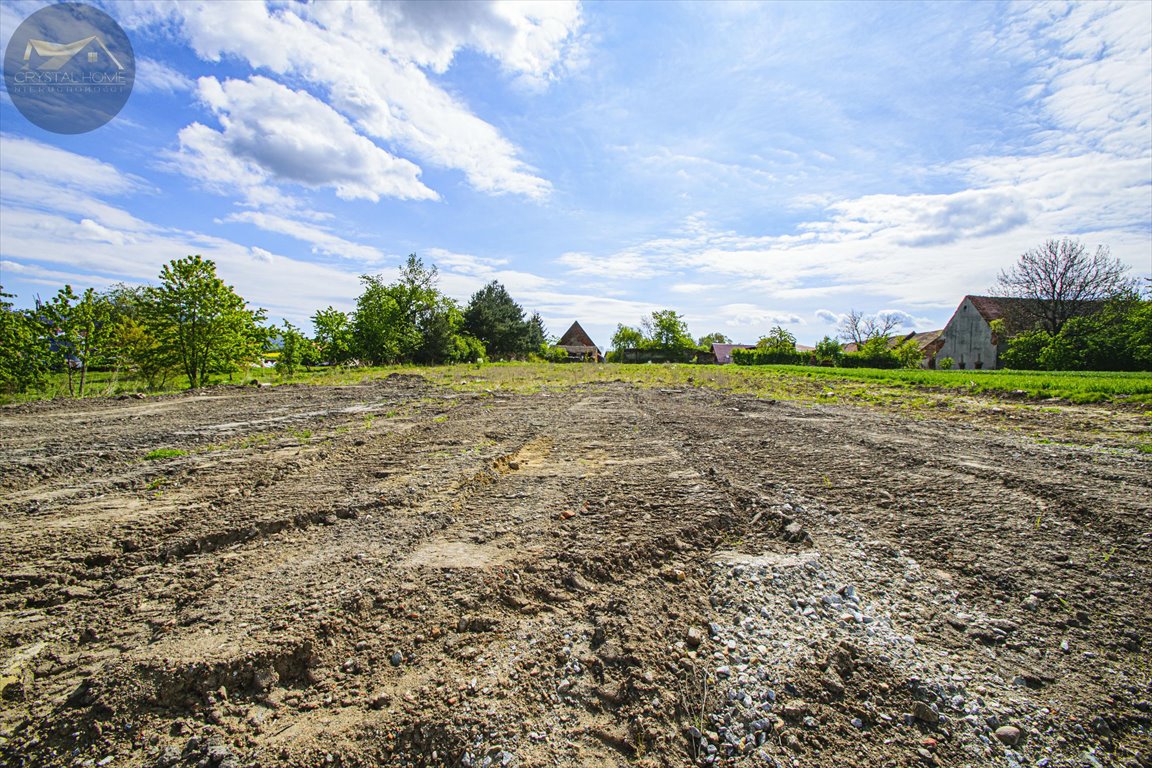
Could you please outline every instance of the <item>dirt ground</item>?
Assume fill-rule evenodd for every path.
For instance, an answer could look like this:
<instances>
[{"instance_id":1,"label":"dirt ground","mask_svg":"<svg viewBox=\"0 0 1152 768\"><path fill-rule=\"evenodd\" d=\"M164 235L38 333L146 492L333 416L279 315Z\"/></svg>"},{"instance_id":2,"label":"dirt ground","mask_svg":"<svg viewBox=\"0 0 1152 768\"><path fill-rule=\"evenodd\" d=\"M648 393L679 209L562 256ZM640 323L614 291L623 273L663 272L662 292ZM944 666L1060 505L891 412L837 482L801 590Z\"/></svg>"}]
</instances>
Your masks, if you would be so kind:
<instances>
[{"instance_id":1,"label":"dirt ground","mask_svg":"<svg viewBox=\"0 0 1152 768\"><path fill-rule=\"evenodd\" d=\"M831 404L775 402L693 386L646 388L620 382L523 395L438 388L415 376L396 376L351 387L220 388L173 396L30 404L0 409L0 756L9 766L981 766L1152 766L1152 459L1114 437L1149 433L1147 413L1103 406L1019 410L1010 404L912 413Z\"/></svg>"}]
</instances>

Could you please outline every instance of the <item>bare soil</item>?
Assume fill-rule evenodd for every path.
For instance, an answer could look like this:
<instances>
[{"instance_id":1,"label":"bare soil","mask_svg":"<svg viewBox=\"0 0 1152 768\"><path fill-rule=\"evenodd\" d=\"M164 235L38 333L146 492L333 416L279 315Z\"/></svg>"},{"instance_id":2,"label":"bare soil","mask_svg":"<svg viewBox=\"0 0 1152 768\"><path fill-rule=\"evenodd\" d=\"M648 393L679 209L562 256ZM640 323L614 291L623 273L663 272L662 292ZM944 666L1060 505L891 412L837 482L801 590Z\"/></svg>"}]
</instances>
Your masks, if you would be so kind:
<instances>
[{"instance_id":1,"label":"bare soil","mask_svg":"<svg viewBox=\"0 0 1152 768\"><path fill-rule=\"evenodd\" d=\"M454 391L410 375L346 387L220 388L167 397L30 404L0 410L0 760L10 766L483 766L848 766L1149 766L1152 745L1152 459L1108 436L1149 432L1149 418L1135 410L1062 406L1017 413L1008 406L906 413L889 409L777 402L690 386L657 390L620 382L526 395Z\"/></svg>"}]
</instances>

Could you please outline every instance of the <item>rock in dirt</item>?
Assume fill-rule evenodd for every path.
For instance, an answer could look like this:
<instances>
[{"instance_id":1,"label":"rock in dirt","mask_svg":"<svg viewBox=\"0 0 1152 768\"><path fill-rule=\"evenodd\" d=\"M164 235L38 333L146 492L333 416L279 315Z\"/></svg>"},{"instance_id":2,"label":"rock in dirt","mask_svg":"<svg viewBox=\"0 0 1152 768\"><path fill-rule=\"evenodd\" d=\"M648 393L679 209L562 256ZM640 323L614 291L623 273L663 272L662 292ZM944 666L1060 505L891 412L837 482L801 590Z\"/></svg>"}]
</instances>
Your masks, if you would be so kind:
<instances>
[{"instance_id":1,"label":"rock in dirt","mask_svg":"<svg viewBox=\"0 0 1152 768\"><path fill-rule=\"evenodd\" d=\"M911 714L917 719L923 722L933 724L938 723L940 719L938 711L928 704L922 701L918 701L913 704Z\"/></svg>"},{"instance_id":2,"label":"rock in dirt","mask_svg":"<svg viewBox=\"0 0 1152 768\"><path fill-rule=\"evenodd\" d=\"M1020 729L1014 726L1009 725L1005 725L995 729L995 735L997 739L1006 745L1011 746L1015 745L1019 741L1021 734Z\"/></svg>"}]
</instances>

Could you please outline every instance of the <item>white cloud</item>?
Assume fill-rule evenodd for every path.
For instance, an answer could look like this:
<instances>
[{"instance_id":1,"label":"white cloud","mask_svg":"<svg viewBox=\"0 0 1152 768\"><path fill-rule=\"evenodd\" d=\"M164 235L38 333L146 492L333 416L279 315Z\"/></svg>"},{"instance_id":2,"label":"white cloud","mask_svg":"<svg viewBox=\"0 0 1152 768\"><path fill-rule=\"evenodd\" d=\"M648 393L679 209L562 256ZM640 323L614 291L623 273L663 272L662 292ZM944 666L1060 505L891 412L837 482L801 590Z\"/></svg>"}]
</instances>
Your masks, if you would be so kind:
<instances>
[{"instance_id":1,"label":"white cloud","mask_svg":"<svg viewBox=\"0 0 1152 768\"><path fill-rule=\"evenodd\" d=\"M495 127L473 114L463 103L430 80L426 70L442 71L460 48L470 47L498 57L507 70L538 81L552 78L581 25L579 10L576 4L476 3L443 5L421 3L372 5L355 2L328 2L307 6L268 7L262 3L248 2L228 6L227 24L220 24L223 12L217 3L198 3L176 7L183 31L200 57L212 61L233 56L268 74L301 79L325 91L328 105L349 118L359 132L405 150L423 162L463 172L474 189L493 194L512 193L538 199L548 195L551 185L517 157L517 150ZM305 129L321 115L313 108L299 118ZM232 113L233 120L258 121L266 116Z\"/></svg>"},{"instance_id":2,"label":"white cloud","mask_svg":"<svg viewBox=\"0 0 1152 768\"><path fill-rule=\"evenodd\" d=\"M752 304L744 303L733 303L720 306L714 314L723 321L725 325L731 327L777 325L805 325L803 319L794 313L763 308Z\"/></svg>"},{"instance_id":3,"label":"white cloud","mask_svg":"<svg viewBox=\"0 0 1152 768\"><path fill-rule=\"evenodd\" d=\"M157 60L141 56L136 58L136 66L133 84L133 89L142 94L157 92L174 93L181 93L194 91L195 86L194 82L182 73Z\"/></svg>"},{"instance_id":4,"label":"white cloud","mask_svg":"<svg viewBox=\"0 0 1152 768\"><path fill-rule=\"evenodd\" d=\"M163 263L197 253L216 262L220 276L254 305L268 308L271 313L303 324L314 309L330 304L347 306L358 291L356 274L322 265L276 256L274 269L268 269L269 251L195 231L160 226L138 218L99 198L103 195L140 187L111 167L81 155L45 146L29 139L13 141L7 136L0 138L0 153L4 158L0 212L3 228L0 249L4 270L19 274L28 282L58 286L63 280L76 285L104 286L119 281L134 283L155 282ZM16 161L15 156L44 159L45 163ZM78 170L74 176L60 175L71 168Z\"/></svg>"},{"instance_id":5,"label":"white cloud","mask_svg":"<svg viewBox=\"0 0 1152 768\"><path fill-rule=\"evenodd\" d=\"M814 314L816 318L830 324L837 324L842 321L843 315L824 309L819 309Z\"/></svg>"},{"instance_id":6,"label":"white cloud","mask_svg":"<svg viewBox=\"0 0 1152 768\"><path fill-rule=\"evenodd\" d=\"M391 155L360 134L336 111L304 91L295 91L261 76L245 81L229 80L222 83L208 76L198 81L198 96L219 119L223 130L215 131L197 123L180 131L181 148L175 160L185 173L215 186L260 188L271 182L289 182L312 188L331 187L340 198L379 200L382 196L406 199L437 199L437 195L419 180L420 169L410 162Z\"/></svg>"},{"instance_id":7,"label":"white cloud","mask_svg":"<svg viewBox=\"0 0 1152 768\"><path fill-rule=\"evenodd\" d=\"M91 191L96 193L118 195L140 190L146 185L143 181L121 172L110 164L85 156L79 155L27 138L8 133L0 134L0 151L4 157L3 172L11 174L16 178L33 178L47 181L60 188ZM19 194L21 190L14 185L4 187L4 195Z\"/></svg>"},{"instance_id":8,"label":"white cloud","mask_svg":"<svg viewBox=\"0 0 1152 768\"><path fill-rule=\"evenodd\" d=\"M229 215L225 221L248 223L266 231L283 234L309 244L313 252L360 262L366 265L373 265L382 262L385 258L384 254L375 247L347 240L320 226L306 223L273 214L256 211L244 211Z\"/></svg>"}]
</instances>

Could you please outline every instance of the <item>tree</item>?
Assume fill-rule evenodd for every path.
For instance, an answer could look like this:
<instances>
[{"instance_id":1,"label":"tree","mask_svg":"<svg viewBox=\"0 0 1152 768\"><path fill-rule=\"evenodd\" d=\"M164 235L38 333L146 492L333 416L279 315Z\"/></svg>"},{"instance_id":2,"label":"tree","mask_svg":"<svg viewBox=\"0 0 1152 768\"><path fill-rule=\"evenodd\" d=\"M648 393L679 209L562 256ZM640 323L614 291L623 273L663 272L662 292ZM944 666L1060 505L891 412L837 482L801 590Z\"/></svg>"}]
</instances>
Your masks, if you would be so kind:
<instances>
[{"instance_id":1,"label":"tree","mask_svg":"<svg viewBox=\"0 0 1152 768\"><path fill-rule=\"evenodd\" d=\"M1065 323L1075 317L1084 315L1100 303L1135 291L1137 282L1128 276L1128 269L1119 259L1111 257L1109 249L1101 244L1092 255L1081 241L1070 238L1047 240L1039 247L1025 252L1011 268L1001 271L992 292L996 296L1021 299L1017 304L1021 317L1013 319L1020 331L1038 326L1053 335L1059 334Z\"/></svg>"},{"instance_id":2,"label":"tree","mask_svg":"<svg viewBox=\"0 0 1152 768\"><path fill-rule=\"evenodd\" d=\"M887 339L901 323L900 316L883 312L872 315L867 315L854 309L850 309L849 313L842 317L838 331L843 340L856 344L858 349L871 339L882 338Z\"/></svg>"},{"instance_id":3,"label":"tree","mask_svg":"<svg viewBox=\"0 0 1152 768\"><path fill-rule=\"evenodd\" d=\"M325 309L318 311L311 317L315 333L314 340L319 349L320 360L335 365L347 363L352 357L353 338L352 321L346 313L329 306Z\"/></svg>"},{"instance_id":4,"label":"tree","mask_svg":"<svg viewBox=\"0 0 1152 768\"><path fill-rule=\"evenodd\" d=\"M817 362L822 365L837 365L842 354L842 347L839 342L826 335L815 347L813 354Z\"/></svg>"},{"instance_id":5,"label":"tree","mask_svg":"<svg viewBox=\"0 0 1152 768\"><path fill-rule=\"evenodd\" d=\"M503 285L495 280L473 294L463 314L463 329L483 342L489 359L504 360L524 356L533 351L537 351L543 342L542 335L538 342L521 306L512 299Z\"/></svg>"},{"instance_id":6,"label":"tree","mask_svg":"<svg viewBox=\"0 0 1152 768\"><path fill-rule=\"evenodd\" d=\"M779 326L774 326L770 331L769 335L763 337L757 342L757 348L764 349L773 352L795 353L796 349L796 337L789 331Z\"/></svg>"},{"instance_id":7,"label":"tree","mask_svg":"<svg viewBox=\"0 0 1152 768\"><path fill-rule=\"evenodd\" d=\"M1068 319L1057 334L1052 334L1042 328L1021 332L1012 337L1000 359L1004 367L1028 370L1096 370L1133 371L1152 370L1152 301L1142 300L1133 293L1114 298L1091 314Z\"/></svg>"},{"instance_id":8,"label":"tree","mask_svg":"<svg viewBox=\"0 0 1152 768\"><path fill-rule=\"evenodd\" d=\"M70 285L66 285L50 300L40 305L39 314L49 329L51 353L57 364L67 372L69 395L83 397L89 368L100 361L102 355L108 355L114 335L110 302L90 287L78 296ZM73 381L78 374L78 385Z\"/></svg>"},{"instance_id":9,"label":"tree","mask_svg":"<svg viewBox=\"0 0 1152 768\"><path fill-rule=\"evenodd\" d=\"M17 394L41 387L46 381L48 370L48 350L41 324L26 312L15 309L13 304L7 300L16 296L4 292L0 286L0 392L7 394Z\"/></svg>"},{"instance_id":10,"label":"tree","mask_svg":"<svg viewBox=\"0 0 1152 768\"><path fill-rule=\"evenodd\" d=\"M681 315L673 310L654 311L649 317L642 319L642 325L652 348L666 350L682 350L693 349L695 346Z\"/></svg>"},{"instance_id":11,"label":"tree","mask_svg":"<svg viewBox=\"0 0 1152 768\"><path fill-rule=\"evenodd\" d=\"M613 349L618 352L624 349L634 349L642 347L645 342L645 337L642 331L633 327L618 324L617 328L610 342Z\"/></svg>"},{"instance_id":12,"label":"tree","mask_svg":"<svg viewBox=\"0 0 1152 768\"><path fill-rule=\"evenodd\" d=\"M146 288L142 311L145 327L157 342L151 353L160 359L174 361L188 378L190 388L205 386L211 373L236 371L241 364L257 359L268 332L261 326L264 318L263 310L249 310L243 298L217 276L214 262L196 255L173 260L164 266L160 274L161 286Z\"/></svg>"},{"instance_id":13,"label":"tree","mask_svg":"<svg viewBox=\"0 0 1152 768\"><path fill-rule=\"evenodd\" d=\"M143 286L129 286L122 283L113 286L105 294L111 306L113 319L112 362L118 368L130 367L147 382L148 388L163 389L171 377L178 374L179 368L173 355L164 353L159 343L146 326L144 317L148 289Z\"/></svg>"},{"instance_id":14,"label":"tree","mask_svg":"<svg viewBox=\"0 0 1152 768\"><path fill-rule=\"evenodd\" d=\"M701 347L709 347L713 344L730 344L732 343L731 339L722 333L718 332L713 332L700 337L697 342L697 345Z\"/></svg>"},{"instance_id":15,"label":"tree","mask_svg":"<svg viewBox=\"0 0 1152 768\"><path fill-rule=\"evenodd\" d=\"M281 347L279 356L276 361L275 368L278 373L286 378L294 375L301 364L305 353L304 345L308 342L299 329L285 319L282 330L278 328L277 332L281 339Z\"/></svg>"},{"instance_id":16,"label":"tree","mask_svg":"<svg viewBox=\"0 0 1152 768\"><path fill-rule=\"evenodd\" d=\"M484 345L463 330L463 314L456 302L440 292L437 286L438 272L435 266L427 267L412 253L400 271L399 280L385 285L382 276L361 276L365 288L358 300L353 323L353 345L357 353L373 364L462 362L484 357Z\"/></svg>"},{"instance_id":17,"label":"tree","mask_svg":"<svg viewBox=\"0 0 1152 768\"><path fill-rule=\"evenodd\" d=\"M381 276L362 275L360 279L364 287L358 299L352 327L355 353L371 364L377 365L398 362L405 351L415 347L417 342L415 327L408 322L398 303Z\"/></svg>"},{"instance_id":18,"label":"tree","mask_svg":"<svg viewBox=\"0 0 1152 768\"><path fill-rule=\"evenodd\" d=\"M542 318L538 312L534 312L528 322L526 333L526 344L529 349L534 352L539 352L548 346L548 336L546 327Z\"/></svg>"}]
</instances>

